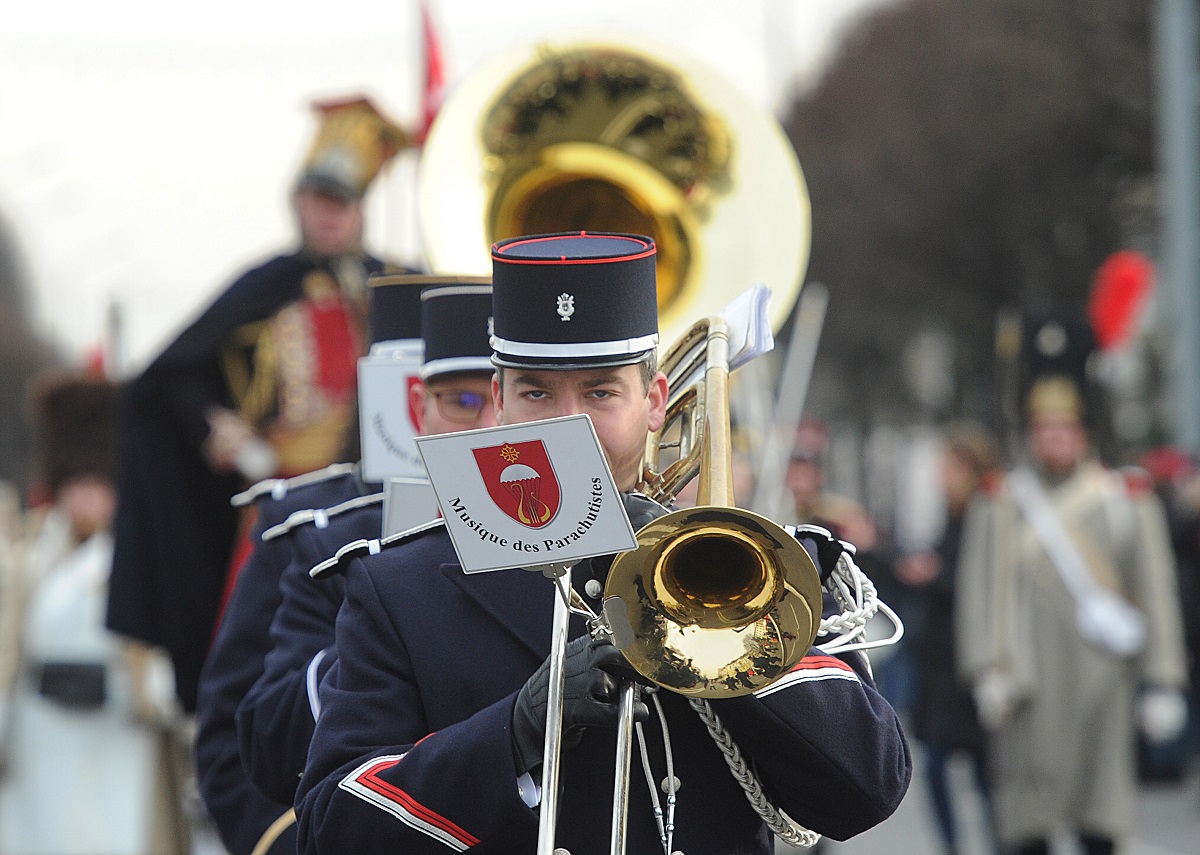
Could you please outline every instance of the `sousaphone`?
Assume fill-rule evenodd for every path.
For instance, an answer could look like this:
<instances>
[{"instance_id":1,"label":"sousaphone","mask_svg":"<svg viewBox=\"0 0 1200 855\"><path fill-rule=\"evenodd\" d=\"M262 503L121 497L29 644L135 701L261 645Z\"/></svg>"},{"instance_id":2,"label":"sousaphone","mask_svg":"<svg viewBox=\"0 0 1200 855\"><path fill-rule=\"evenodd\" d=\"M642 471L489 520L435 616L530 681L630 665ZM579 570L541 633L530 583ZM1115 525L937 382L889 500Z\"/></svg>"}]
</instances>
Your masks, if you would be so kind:
<instances>
[{"instance_id":1,"label":"sousaphone","mask_svg":"<svg viewBox=\"0 0 1200 855\"><path fill-rule=\"evenodd\" d=\"M609 43L545 42L495 60L462 81L447 100L431 129L421 161L418 185L419 220L427 260L434 272L490 275L489 245L506 237L580 229L650 234L657 242L660 340L669 345L698 318L716 313L748 286L762 282L772 289L771 324L778 331L796 300L807 262L810 237L810 204L797 158L777 122L710 69L663 50Z\"/></svg>"}]
</instances>

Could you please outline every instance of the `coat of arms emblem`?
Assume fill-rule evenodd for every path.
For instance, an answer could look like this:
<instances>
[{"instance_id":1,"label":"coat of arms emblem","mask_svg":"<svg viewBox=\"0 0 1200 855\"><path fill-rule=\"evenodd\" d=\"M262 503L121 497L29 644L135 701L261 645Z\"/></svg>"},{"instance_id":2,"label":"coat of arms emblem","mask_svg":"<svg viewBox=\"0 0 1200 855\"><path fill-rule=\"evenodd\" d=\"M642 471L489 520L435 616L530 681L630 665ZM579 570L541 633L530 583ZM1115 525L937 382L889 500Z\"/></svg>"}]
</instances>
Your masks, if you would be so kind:
<instances>
[{"instance_id":1,"label":"coat of arms emblem","mask_svg":"<svg viewBox=\"0 0 1200 855\"><path fill-rule=\"evenodd\" d=\"M512 519L530 528L541 528L551 521L559 510L561 496L559 484L545 447L540 439L481 448L471 449L489 495L497 507Z\"/></svg>"}]
</instances>

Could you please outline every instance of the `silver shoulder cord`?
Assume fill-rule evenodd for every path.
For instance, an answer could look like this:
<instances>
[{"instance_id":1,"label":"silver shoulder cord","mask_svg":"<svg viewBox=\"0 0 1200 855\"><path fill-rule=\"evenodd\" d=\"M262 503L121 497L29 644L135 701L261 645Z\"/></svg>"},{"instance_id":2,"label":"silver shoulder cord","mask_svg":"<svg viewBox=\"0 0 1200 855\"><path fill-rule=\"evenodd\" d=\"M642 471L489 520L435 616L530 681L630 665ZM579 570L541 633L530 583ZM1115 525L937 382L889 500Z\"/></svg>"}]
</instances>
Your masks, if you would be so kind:
<instances>
[{"instance_id":1,"label":"silver shoulder cord","mask_svg":"<svg viewBox=\"0 0 1200 855\"><path fill-rule=\"evenodd\" d=\"M825 585L843 611L821 621L817 636L834 636L831 640L816 648L825 653L842 653L891 645L899 641L903 634L903 624L891 608L878 599L875 586L854 562L851 551L847 550L840 557ZM690 698L689 703L703 722L753 809L782 842L796 848L812 848L822 836L800 825L774 806L767 798L758 779L746 763L738 747L707 700ZM679 855L672 852L675 808L680 781L674 774L673 756L667 722L657 695L657 687L640 687L643 692L650 695L663 733L667 772L661 786L667 797L667 806L664 813L653 779L642 724L635 725L642 763L665 855ZM865 640L865 629L869 620L881 610L894 626L891 636L876 640ZM602 619L589 609L580 612L577 600L572 609L589 617L593 632L604 632Z\"/></svg>"}]
</instances>

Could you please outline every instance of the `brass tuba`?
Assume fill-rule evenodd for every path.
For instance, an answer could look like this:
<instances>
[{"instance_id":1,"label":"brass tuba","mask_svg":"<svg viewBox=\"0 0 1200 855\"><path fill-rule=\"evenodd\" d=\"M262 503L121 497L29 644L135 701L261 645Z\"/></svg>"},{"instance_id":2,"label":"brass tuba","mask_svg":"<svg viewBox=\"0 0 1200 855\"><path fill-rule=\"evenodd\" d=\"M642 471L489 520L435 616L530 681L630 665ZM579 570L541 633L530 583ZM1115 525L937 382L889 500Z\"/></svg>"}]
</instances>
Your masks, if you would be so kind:
<instances>
[{"instance_id":1,"label":"brass tuba","mask_svg":"<svg viewBox=\"0 0 1200 855\"><path fill-rule=\"evenodd\" d=\"M807 263L810 234L809 200L797 158L778 124L717 75L688 59L628 45L548 42L499 58L456 85L431 129L419 164L418 217L427 261L434 272L490 274L489 245L505 237L579 229L649 234L658 246L659 328L663 342L675 340L695 319L716 313L747 286L760 282L772 289L771 325L777 331L793 308Z\"/></svg>"}]
</instances>

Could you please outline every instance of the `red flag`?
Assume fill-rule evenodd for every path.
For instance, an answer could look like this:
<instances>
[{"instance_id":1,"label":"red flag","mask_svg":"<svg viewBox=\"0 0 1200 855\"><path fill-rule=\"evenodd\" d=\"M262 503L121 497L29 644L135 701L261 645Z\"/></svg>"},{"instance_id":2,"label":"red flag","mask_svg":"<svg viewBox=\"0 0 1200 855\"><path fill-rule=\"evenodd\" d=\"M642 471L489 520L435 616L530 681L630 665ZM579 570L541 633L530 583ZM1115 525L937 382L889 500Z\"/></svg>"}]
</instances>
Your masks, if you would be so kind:
<instances>
[{"instance_id":1,"label":"red flag","mask_svg":"<svg viewBox=\"0 0 1200 855\"><path fill-rule=\"evenodd\" d=\"M420 2L425 62L425 76L422 100L423 113L422 124L418 138L418 145L423 143L444 99L445 81L444 65L440 43L426 2Z\"/></svg>"}]
</instances>

